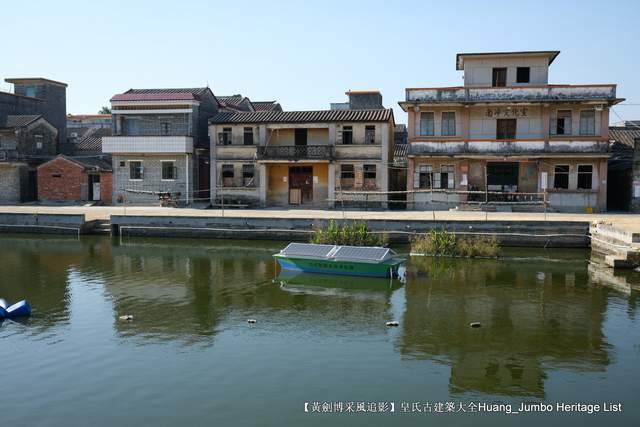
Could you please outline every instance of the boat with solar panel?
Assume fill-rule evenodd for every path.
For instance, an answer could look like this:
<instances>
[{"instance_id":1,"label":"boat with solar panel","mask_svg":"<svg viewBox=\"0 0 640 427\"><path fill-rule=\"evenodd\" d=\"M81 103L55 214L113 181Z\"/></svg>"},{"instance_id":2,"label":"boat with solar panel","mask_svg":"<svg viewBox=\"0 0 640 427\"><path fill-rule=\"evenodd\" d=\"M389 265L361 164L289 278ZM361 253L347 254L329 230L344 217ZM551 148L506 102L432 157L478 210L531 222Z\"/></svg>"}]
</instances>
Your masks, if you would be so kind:
<instances>
[{"instance_id":1,"label":"boat with solar panel","mask_svg":"<svg viewBox=\"0 0 640 427\"><path fill-rule=\"evenodd\" d=\"M406 260L399 257L397 253L390 248L380 247L347 246L319 244L291 243L274 256L281 267L286 270L314 273L393 278L398 276L398 267Z\"/></svg>"}]
</instances>

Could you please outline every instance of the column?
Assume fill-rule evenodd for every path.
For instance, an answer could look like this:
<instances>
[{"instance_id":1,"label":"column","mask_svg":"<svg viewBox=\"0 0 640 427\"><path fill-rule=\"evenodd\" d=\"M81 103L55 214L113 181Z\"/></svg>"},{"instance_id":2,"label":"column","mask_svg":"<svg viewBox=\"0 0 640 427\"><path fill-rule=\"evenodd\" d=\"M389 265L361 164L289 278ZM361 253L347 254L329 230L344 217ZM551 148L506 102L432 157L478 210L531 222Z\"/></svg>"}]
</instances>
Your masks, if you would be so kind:
<instances>
[{"instance_id":1,"label":"column","mask_svg":"<svg viewBox=\"0 0 640 427\"><path fill-rule=\"evenodd\" d=\"M335 195L335 164L332 162L328 164L328 200L329 198L328 204L329 208L334 208L335 202L334 203Z\"/></svg>"},{"instance_id":2,"label":"column","mask_svg":"<svg viewBox=\"0 0 640 427\"><path fill-rule=\"evenodd\" d=\"M598 170L598 191L597 210L600 212L605 212L607 208L607 180L608 168L607 159L601 159Z\"/></svg>"},{"instance_id":3,"label":"column","mask_svg":"<svg viewBox=\"0 0 640 427\"><path fill-rule=\"evenodd\" d=\"M258 166L260 176L259 187L259 194L260 204L262 207L266 207L267 201L267 192L268 184L267 169L267 165L261 162Z\"/></svg>"},{"instance_id":4,"label":"column","mask_svg":"<svg viewBox=\"0 0 640 427\"><path fill-rule=\"evenodd\" d=\"M217 196L217 161L216 126L209 126L210 164L210 200L212 204L214 204Z\"/></svg>"}]
</instances>

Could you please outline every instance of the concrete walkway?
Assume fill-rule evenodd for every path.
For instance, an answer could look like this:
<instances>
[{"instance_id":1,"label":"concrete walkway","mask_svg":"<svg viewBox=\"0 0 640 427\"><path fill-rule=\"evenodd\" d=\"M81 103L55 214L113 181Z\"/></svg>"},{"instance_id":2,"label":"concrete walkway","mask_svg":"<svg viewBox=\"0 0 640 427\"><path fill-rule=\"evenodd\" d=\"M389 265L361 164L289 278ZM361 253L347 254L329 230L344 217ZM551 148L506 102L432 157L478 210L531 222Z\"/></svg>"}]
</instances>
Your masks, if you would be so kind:
<instances>
[{"instance_id":1,"label":"concrete walkway","mask_svg":"<svg viewBox=\"0 0 640 427\"><path fill-rule=\"evenodd\" d=\"M25 213L42 214L49 213L72 214L85 214L87 221L96 220L108 220L111 215L147 215L170 216L225 217L257 218L261 217L290 218L348 219L417 220L456 221L462 220L479 221L485 220L498 221L592 221L603 220L621 229L636 233L640 232L640 214L580 214L558 213L527 213L448 211L343 211L336 210L270 209L232 209L228 210L210 209L128 206L57 206L35 205L18 205L14 206L0 205L0 213Z\"/></svg>"}]
</instances>

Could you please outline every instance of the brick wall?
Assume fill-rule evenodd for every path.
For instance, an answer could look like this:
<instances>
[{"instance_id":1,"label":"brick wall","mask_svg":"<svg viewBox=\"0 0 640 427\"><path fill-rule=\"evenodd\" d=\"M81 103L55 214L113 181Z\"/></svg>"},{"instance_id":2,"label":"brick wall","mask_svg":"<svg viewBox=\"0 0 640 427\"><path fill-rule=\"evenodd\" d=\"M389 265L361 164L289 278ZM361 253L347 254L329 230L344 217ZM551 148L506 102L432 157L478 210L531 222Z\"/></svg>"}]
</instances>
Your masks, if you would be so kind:
<instances>
[{"instance_id":1,"label":"brick wall","mask_svg":"<svg viewBox=\"0 0 640 427\"><path fill-rule=\"evenodd\" d=\"M105 171L101 173L100 182L100 193L102 203L106 205L112 205L113 181L113 173Z\"/></svg>"},{"instance_id":2,"label":"brick wall","mask_svg":"<svg viewBox=\"0 0 640 427\"><path fill-rule=\"evenodd\" d=\"M88 176L83 167L62 157L58 157L38 167L38 201L77 201L86 200L87 194Z\"/></svg>"}]
</instances>

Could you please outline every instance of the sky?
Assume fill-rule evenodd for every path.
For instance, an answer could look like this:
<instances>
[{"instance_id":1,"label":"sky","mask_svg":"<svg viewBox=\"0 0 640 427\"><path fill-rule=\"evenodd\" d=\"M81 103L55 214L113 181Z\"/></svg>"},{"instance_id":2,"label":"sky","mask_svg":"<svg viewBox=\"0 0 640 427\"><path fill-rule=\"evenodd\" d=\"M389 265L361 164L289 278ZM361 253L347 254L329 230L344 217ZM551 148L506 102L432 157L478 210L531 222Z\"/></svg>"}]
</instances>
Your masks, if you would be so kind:
<instances>
[{"instance_id":1,"label":"sky","mask_svg":"<svg viewBox=\"0 0 640 427\"><path fill-rule=\"evenodd\" d=\"M462 85L462 73L455 70L455 55L459 52L558 50L562 52L550 68L549 81L554 84L617 83L617 95L627 100L612 110L611 121L640 119L640 83L638 45L640 38L640 1L489 1L347 1L232 1L134 1L34 1L2 3L0 90L9 91L8 77L44 77L67 83L67 113L94 114L114 95L130 88L210 86L216 95L243 94L253 100L278 100L285 110L328 109L330 102L345 102L347 90L378 89L382 93L385 106L394 108L396 123L406 123L406 114L398 107L407 87L430 87Z\"/></svg>"}]
</instances>

